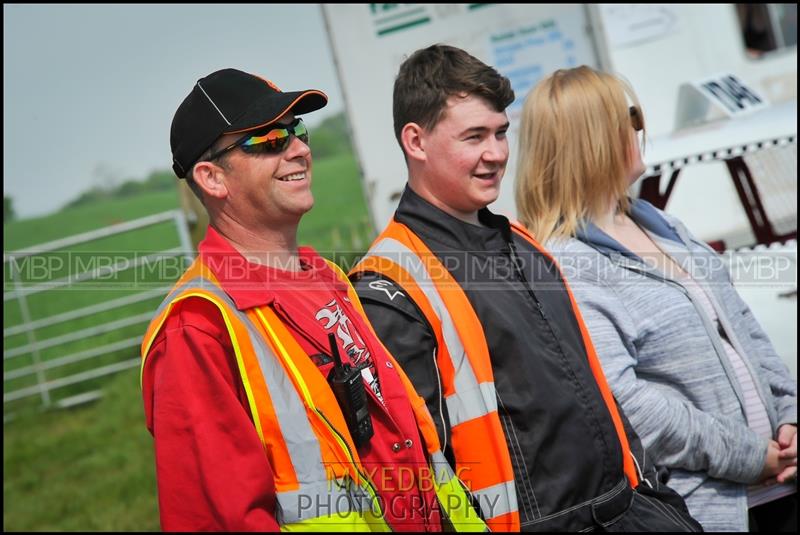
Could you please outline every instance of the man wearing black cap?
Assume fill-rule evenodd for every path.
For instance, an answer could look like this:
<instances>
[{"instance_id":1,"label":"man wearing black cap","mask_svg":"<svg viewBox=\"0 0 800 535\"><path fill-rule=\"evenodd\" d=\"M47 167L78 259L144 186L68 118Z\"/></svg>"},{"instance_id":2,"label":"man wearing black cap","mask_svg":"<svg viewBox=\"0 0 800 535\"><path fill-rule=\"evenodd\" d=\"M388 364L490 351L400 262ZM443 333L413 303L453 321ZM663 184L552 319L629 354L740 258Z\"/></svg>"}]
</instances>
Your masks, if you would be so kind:
<instances>
[{"instance_id":1,"label":"man wearing black cap","mask_svg":"<svg viewBox=\"0 0 800 535\"><path fill-rule=\"evenodd\" d=\"M269 80L227 68L200 79L175 113L170 137L175 174L186 179L207 210L211 221L197 258L168 295L147 330L142 345L142 385L147 427L154 437L161 521L163 530L264 531L282 529L352 530L375 529L439 531L445 521L458 529L483 528L439 449L435 428L423 402L371 330L344 273L308 247L297 247L296 234L300 219L314 204L310 187L312 164L306 127L297 115L323 108L328 99L321 91L282 92Z\"/></svg>"}]
</instances>

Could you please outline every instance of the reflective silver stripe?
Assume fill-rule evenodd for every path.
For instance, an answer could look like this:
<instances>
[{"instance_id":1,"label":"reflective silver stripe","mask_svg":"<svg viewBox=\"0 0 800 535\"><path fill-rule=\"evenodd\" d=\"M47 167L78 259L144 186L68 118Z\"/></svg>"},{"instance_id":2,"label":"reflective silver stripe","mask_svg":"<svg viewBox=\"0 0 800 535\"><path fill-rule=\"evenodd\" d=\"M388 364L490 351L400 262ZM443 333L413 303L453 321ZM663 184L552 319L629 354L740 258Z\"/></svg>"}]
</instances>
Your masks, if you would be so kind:
<instances>
[{"instance_id":1,"label":"reflective silver stripe","mask_svg":"<svg viewBox=\"0 0 800 535\"><path fill-rule=\"evenodd\" d=\"M291 460L298 481L302 487L305 482L327 480L326 467L323 463L320 442L311 427L303 402L277 358L258 333L247 316L237 310L238 317L246 326L252 340L258 362L268 389L273 407L280 426L281 433Z\"/></svg>"},{"instance_id":2,"label":"reflective silver stripe","mask_svg":"<svg viewBox=\"0 0 800 535\"><path fill-rule=\"evenodd\" d=\"M277 492L278 509L276 516L277 521L282 525L308 520L323 516L342 515L349 512L357 512L363 514L371 510L374 503L368 493L348 480L339 479L335 481L325 481L306 484L302 484L297 491Z\"/></svg>"},{"instance_id":3,"label":"reflective silver stripe","mask_svg":"<svg viewBox=\"0 0 800 535\"><path fill-rule=\"evenodd\" d=\"M450 482L455 477L455 474L441 451L435 451L430 457L432 471L433 469L434 480L437 485L444 485Z\"/></svg>"},{"instance_id":4,"label":"reflective silver stripe","mask_svg":"<svg viewBox=\"0 0 800 535\"><path fill-rule=\"evenodd\" d=\"M181 292L202 289L214 295L227 306L246 327L271 399L290 458L299 483L323 481L327 479L321 453L319 441L311 428L302 400L271 349L264 341L248 317L236 308L232 300L212 282L201 277L197 277L181 288Z\"/></svg>"},{"instance_id":5,"label":"reflective silver stripe","mask_svg":"<svg viewBox=\"0 0 800 535\"><path fill-rule=\"evenodd\" d=\"M478 390L469 390L467 391L457 390L451 395L445 398L448 410L451 426L455 426L462 423L497 411L497 404L495 387L493 382L485 382L480 384Z\"/></svg>"},{"instance_id":6,"label":"reflective silver stripe","mask_svg":"<svg viewBox=\"0 0 800 535\"><path fill-rule=\"evenodd\" d=\"M212 294L227 307L246 328L271 400L289 456L299 484L299 489L277 493L278 509L276 517L280 523L291 523L323 516L356 511L364 513L375 504L367 491L348 480L329 481L322 458L320 442L312 429L302 400L278 359L246 314L238 310L232 300L213 282L202 277L196 277L173 290L159 308L159 313L182 293L200 289Z\"/></svg>"},{"instance_id":7,"label":"reflective silver stripe","mask_svg":"<svg viewBox=\"0 0 800 535\"><path fill-rule=\"evenodd\" d=\"M509 481L479 490L473 490L472 493L478 501L484 516L488 520L509 513L518 511L515 487L513 481Z\"/></svg>"},{"instance_id":8,"label":"reflective silver stripe","mask_svg":"<svg viewBox=\"0 0 800 535\"><path fill-rule=\"evenodd\" d=\"M174 287L158 307L154 316L158 317L163 311L174 299L178 294L182 292L188 287L206 289L217 288L217 285L205 278L199 276L190 280L189 283ZM196 262L200 262L199 258L197 258L188 269L190 270L194 268Z\"/></svg>"},{"instance_id":9,"label":"reflective silver stripe","mask_svg":"<svg viewBox=\"0 0 800 535\"><path fill-rule=\"evenodd\" d=\"M443 339L449 353L455 375L454 380L455 392L482 392L466 354L451 317L429 273L417 254L398 241L390 238L379 241L367 255L383 257L393 262L408 272L425 295L441 324ZM480 412L488 409L491 403L487 401L480 406L474 406L459 408L457 412L461 415L474 414L478 416L489 412ZM496 401L492 384L490 398L495 405L496 411ZM474 396L469 396L462 401L474 402ZM450 400L448 399L448 410L450 410ZM451 421L451 426L456 424Z\"/></svg>"},{"instance_id":10,"label":"reflective silver stripe","mask_svg":"<svg viewBox=\"0 0 800 535\"><path fill-rule=\"evenodd\" d=\"M428 271L418 255L402 243L392 238L383 238L368 252L367 256L381 257L395 263L410 275L428 300L442 327L442 336L450 357L455 375L454 382L454 394L446 398L451 427L497 411L497 403L495 387L493 382L478 383L452 319ZM514 481L510 480L473 493L478 499L485 518L492 518L518 510ZM437 483L442 484L438 470L437 471ZM434 456L435 467L439 460Z\"/></svg>"}]
</instances>

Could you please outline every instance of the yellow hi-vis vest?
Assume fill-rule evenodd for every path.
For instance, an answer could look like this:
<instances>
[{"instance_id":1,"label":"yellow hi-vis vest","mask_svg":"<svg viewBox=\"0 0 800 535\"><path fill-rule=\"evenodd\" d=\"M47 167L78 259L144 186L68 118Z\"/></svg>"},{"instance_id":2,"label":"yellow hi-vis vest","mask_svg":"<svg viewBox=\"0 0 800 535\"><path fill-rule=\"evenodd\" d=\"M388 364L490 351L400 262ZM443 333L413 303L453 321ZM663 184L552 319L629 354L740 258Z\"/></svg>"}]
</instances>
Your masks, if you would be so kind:
<instances>
[{"instance_id":1,"label":"yellow hi-vis vest","mask_svg":"<svg viewBox=\"0 0 800 535\"><path fill-rule=\"evenodd\" d=\"M143 373L150 347L175 304L190 297L206 299L217 306L225 323L233 348L255 427L274 473L277 502L275 517L283 531L390 531L373 485L363 467L339 406L329 385L314 363L272 309L266 306L239 311L208 267L198 258L181 278L159 308L147 330L141 348ZM407 377L388 352L388 357L396 368L409 396L420 431L426 445L432 480L442 513L458 531L487 531L486 526L471 506L463 488L440 451L435 427L423 399L416 393ZM349 297L363 315L360 303L346 276L338 267L329 262L341 280L347 281Z\"/></svg>"},{"instance_id":2,"label":"yellow hi-vis vest","mask_svg":"<svg viewBox=\"0 0 800 535\"><path fill-rule=\"evenodd\" d=\"M490 357L484 330L466 294L441 262L411 229L393 220L373 243L367 254L351 271L351 276L369 272L381 274L399 285L416 304L431 326L437 345L436 359L450 419L452 447L456 462L456 471L476 498L491 531L520 531L520 522L512 464L497 410L496 394ZM623 451L625 473L632 488L639 484L623 425L593 346L569 287L565 284L582 334L590 366L615 425ZM513 224L512 229L548 257L553 260L525 229Z\"/></svg>"}]
</instances>

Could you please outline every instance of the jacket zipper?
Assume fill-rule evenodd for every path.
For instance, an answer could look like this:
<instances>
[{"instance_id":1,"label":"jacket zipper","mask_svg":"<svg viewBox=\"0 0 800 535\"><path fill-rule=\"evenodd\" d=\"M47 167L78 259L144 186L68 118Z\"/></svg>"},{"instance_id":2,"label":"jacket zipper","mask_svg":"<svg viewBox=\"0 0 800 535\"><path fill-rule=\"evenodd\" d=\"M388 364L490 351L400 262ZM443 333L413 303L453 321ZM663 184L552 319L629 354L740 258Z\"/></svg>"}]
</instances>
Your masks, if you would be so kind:
<instances>
[{"instance_id":1,"label":"jacket zipper","mask_svg":"<svg viewBox=\"0 0 800 535\"><path fill-rule=\"evenodd\" d=\"M370 478L365 474L359 470L358 466L355 461L354 455L350 449L348 444L344 437L327 418L321 410L315 406L313 406L315 413L319 415L325 424L332 432L335 438L347 456L353 468L367 486L374 503L377 498L378 494L376 489ZM383 515L383 511L379 508L379 512Z\"/></svg>"},{"instance_id":2,"label":"jacket zipper","mask_svg":"<svg viewBox=\"0 0 800 535\"><path fill-rule=\"evenodd\" d=\"M558 337L554 331L545 313L543 306L534 293L531 284L529 284L523 273L517 253L517 249L512 237L508 242L513 263L518 277L523 283L529 296L533 299L553 338L558 341ZM581 385L576 373L568 363L565 353L559 342L559 351L566 362L567 368L571 372L576 385ZM619 448L620 462L624 464L622 447L621 443L617 442ZM611 445L607 445L606 454L609 458L613 458ZM601 426L598 415L594 422L602 436ZM607 406L605 413L610 422L611 414ZM558 281L566 286L566 281L559 277Z\"/></svg>"},{"instance_id":3,"label":"jacket zipper","mask_svg":"<svg viewBox=\"0 0 800 535\"><path fill-rule=\"evenodd\" d=\"M518 280L522 282L526 290L526 292L535 304L543 319L547 320L543 306L536 296L524 275L520 264L520 260L517 254L517 250L512 238L507 242L510 249L510 254Z\"/></svg>"}]
</instances>

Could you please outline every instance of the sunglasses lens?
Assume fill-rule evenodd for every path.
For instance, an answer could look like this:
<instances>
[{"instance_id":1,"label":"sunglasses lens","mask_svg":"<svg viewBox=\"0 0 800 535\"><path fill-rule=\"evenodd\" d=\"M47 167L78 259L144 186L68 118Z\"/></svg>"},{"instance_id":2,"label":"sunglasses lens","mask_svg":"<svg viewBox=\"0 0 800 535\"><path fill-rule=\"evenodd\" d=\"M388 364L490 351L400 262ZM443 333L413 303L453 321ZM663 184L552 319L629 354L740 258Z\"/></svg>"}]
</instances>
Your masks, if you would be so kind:
<instances>
[{"instance_id":1,"label":"sunglasses lens","mask_svg":"<svg viewBox=\"0 0 800 535\"><path fill-rule=\"evenodd\" d=\"M252 136L244 141L241 145L242 150L246 153L251 154L276 154L282 152L287 146L293 134L300 139L303 143L308 143L308 132L304 124L300 119L296 119L291 125L283 128L274 128L262 135L258 135Z\"/></svg>"},{"instance_id":2,"label":"sunglasses lens","mask_svg":"<svg viewBox=\"0 0 800 535\"><path fill-rule=\"evenodd\" d=\"M296 137L298 137L302 142L307 144L309 139L309 134L304 123L299 119L297 119L297 124L294 126L293 131Z\"/></svg>"},{"instance_id":3,"label":"sunglasses lens","mask_svg":"<svg viewBox=\"0 0 800 535\"><path fill-rule=\"evenodd\" d=\"M279 153L284 149L289 139L289 134L288 130L284 128L271 130L263 135L252 136L243 142L241 146L243 151L250 154L269 153Z\"/></svg>"},{"instance_id":4,"label":"sunglasses lens","mask_svg":"<svg viewBox=\"0 0 800 535\"><path fill-rule=\"evenodd\" d=\"M634 130L639 131L643 130L643 126L642 119L639 109L635 106L631 106L629 109L631 119L631 123Z\"/></svg>"}]
</instances>

